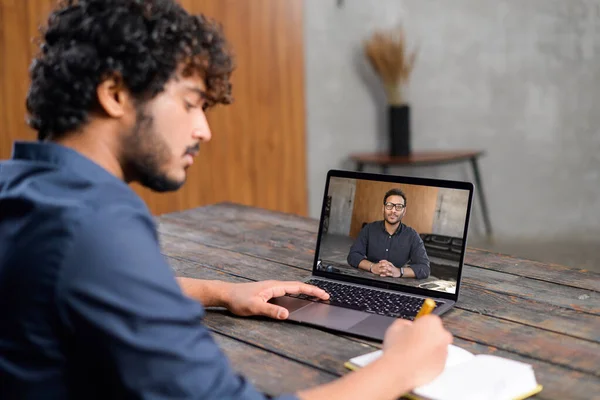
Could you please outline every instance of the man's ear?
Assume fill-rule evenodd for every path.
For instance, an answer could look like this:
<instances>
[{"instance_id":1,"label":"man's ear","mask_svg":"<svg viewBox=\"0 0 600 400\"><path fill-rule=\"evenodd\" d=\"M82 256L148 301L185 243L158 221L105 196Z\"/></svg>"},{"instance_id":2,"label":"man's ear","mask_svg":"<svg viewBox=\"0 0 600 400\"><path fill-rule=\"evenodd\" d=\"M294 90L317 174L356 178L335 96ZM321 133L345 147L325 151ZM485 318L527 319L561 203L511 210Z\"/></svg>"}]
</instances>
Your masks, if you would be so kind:
<instances>
[{"instance_id":1,"label":"man's ear","mask_svg":"<svg viewBox=\"0 0 600 400\"><path fill-rule=\"evenodd\" d=\"M118 75L114 75L107 78L99 84L96 90L99 104L103 111L110 117L119 118L125 115L128 108L130 108L130 97L128 92L122 83L122 79Z\"/></svg>"}]
</instances>

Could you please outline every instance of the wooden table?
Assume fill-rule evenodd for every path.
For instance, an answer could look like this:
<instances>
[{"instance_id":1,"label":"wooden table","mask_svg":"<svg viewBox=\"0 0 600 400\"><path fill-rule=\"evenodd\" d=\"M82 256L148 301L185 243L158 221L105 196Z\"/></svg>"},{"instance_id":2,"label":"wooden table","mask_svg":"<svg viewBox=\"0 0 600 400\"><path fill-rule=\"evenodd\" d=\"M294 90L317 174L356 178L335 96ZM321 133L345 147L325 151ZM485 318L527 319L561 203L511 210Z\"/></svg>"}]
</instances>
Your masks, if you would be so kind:
<instances>
[{"instance_id":1,"label":"wooden table","mask_svg":"<svg viewBox=\"0 0 600 400\"><path fill-rule=\"evenodd\" d=\"M585 399L600 398L600 274L561 266L529 261L469 248L466 259L459 301L456 308L443 316L445 326L455 335L454 344L476 353L489 353L533 364L538 382L545 386L538 399ZM312 268L318 221L310 219L231 204L220 204L157 217L163 252L178 276L241 282L273 279L298 280L308 276ZM349 372L342 365L347 359L376 349L380 344L291 323L264 319L235 317L221 310L207 312L205 323L214 333L216 340L230 358L234 367L246 376L260 389L270 394L289 392L331 381Z\"/></svg>"},{"instance_id":2,"label":"wooden table","mask_svg":"<svg viewBox=\"0 0 600 400\"><path fill-rule=\"evenodd\" d=\"M447 151L442 150L438 151L416 151L407 156L391 156L386 153L367 153L351 154L350 159L355 162L357 171L363 171L366 165L371 165L381 168L382 174L388 174L389 167L410 166L431 166L452 164L454 163L469 162L473 171L477 194L478 194L487 236L492 237L492 227L487 204L482 184L478 163L478 158L484 155L484 151L455 150Z\"/></svg>"}]
</instances>

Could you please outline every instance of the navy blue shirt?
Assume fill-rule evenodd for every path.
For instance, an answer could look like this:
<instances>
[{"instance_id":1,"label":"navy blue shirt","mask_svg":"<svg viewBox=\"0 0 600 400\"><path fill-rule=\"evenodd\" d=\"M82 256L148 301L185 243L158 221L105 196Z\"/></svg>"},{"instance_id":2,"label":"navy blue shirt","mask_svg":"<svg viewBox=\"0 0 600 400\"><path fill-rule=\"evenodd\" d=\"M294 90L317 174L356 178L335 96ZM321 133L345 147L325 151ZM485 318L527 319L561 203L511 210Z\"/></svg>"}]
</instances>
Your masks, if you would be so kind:
<instances>
[{"instance_id":1,"label":"navy blue shirt","mask_svg":"<svg viewBox=\"0 0 600 400\"><path fill-rule=\"evenodd\" d=\"M15 143L12 159L0 164L0 397L26 399L80 398L193 399L265 399L250 383L235 372L201 320L205 312L202 305L184 295L160 250L157 232L151 215L143 202L128 185L76 151L53 143ZM292 394L281 398L296 399Z\"/></svg>"},{"instance_id":2,"label":"navy blue shirt","mask_svg":"<svg viewBox=\"0 0 600 400\"><path fill-rule=\"evenodd\" d=\"M353 267L357 267L362 260L366 259L374 263L384 260L391 262L394 266L398 268L402 267L408 263L413 270L417 279L422 279L427 278L430 274L430 263L422 240L419 235L413 228L401 223L394 233L390 235L385 228L384 220L372 222L364 226L351 248L346 261Z\"/></svg>"}]
</instances>

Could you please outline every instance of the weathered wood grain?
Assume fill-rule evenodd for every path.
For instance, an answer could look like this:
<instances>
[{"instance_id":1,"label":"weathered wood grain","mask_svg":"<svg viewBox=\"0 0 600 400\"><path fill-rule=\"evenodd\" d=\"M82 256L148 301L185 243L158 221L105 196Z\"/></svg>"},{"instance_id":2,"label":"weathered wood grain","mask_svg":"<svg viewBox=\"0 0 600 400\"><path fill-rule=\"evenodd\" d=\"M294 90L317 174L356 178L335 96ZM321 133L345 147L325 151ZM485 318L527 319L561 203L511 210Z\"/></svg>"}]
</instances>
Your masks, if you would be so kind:
<instances>
[{"instance_id":1,"label":"weathered wood grain","mask_svg":"<svg viewBox=\"0 0 600 400\"><path fill-rule=\"evenodd\" d=\"M223 311L208 311L204 322L214 332L237 338L269 352L279 354L337 375L348 373L342 365L349 358L372 351L380 346L372 345L367 341L345 337L337 337L331 333L289 322L275 321L264 318L240 318ZM535 370L537 379L546 388L545 393L537 398L559 399L570 398L586 398L600 388L600 380L591 374L572 370L543 361L494 347L456 337L453 343L476 354L491 354L531 364ZM186 275L207 279L222 279L234 282L247 282L248 280L211 269L194 268L194 263L168 258L172 266Z\"/></svg>"},{"instance_id":2,"label":"weathered wood grain","mask_svg":"<svg viewBox=\"0 0 600 400\"><path fill-rule=\"evenodd\" d=\"M596 291L600 293L600 274L595 272L572 268L565 266L534 261L516 258L505 255L482 250L469 248L466 255L465 260L466 264L488 269L546 281L572 287Z\"/></svg>"},{"instance_id":3,"label":"weathered wood grain","mask_svg":"<svg viewBox=\"0 0 600 400\"><path fill-rule=\"evenodd\" d=\"M219 250L217 251L213 248L197 244L190 245L190 242L184 241L180 239L166 236L162 236L163 245L162 250L163 254L188 260L203 268L210 268L222 271L238 276L242 276L256 281L272 279L287 280L297 280L307 278L311 273L303 269L286 266L270 261L261 259L227 250Z\"/></svg>"},{"instance_id":4,"label":"weathered wood grain","mask_svg":"<svg viewBox=\"0 0 600 400\"><path fill-rule=\"evenodd\" d=\"M600 293L583 289L575 288L555 283L547 282L479 268L471 268L466 265L463 269L463 280L468 283L499 293L533 299L559 307L570 308L579 311L600 315ZM517 308L514 312L518 312Z\"/></svg>"},{"instance_id":5,"label":"weathered wood grain","mask_svg":"<svg viewBox=\"0 0 600 400\"><path fill-rule=\"evenodd\" d=\"M273 261L289 260L288 265L296 265L310 270L314 259L314 251L316 236L302 230L291 230L279 225L273 227L263 225L260 220L253 220L246 223L229 223L205 221L206 225L197 226L192 217L196 213L189 213L187 219L171 220L160 225L160 231L215 246L255 255ZM506 284L505 289L514 289L514 282L521 281L525 287L520 287L521 282L517 282L517 291L522 293L532 290L539 294L547 294L554 291L555 285L560 285L562 293L559 297L555 293L545 297L546 300L551 299L551 303L561 307L572 307L578 310L597 314L600 306L600 294L597 290L600 285L600 274L591 274L561 266L549 266L551 272L544 271L543 264L525 260L514 259L481 251L468 251L481 259L486 254L490 255L491 263L480 263L481 274L474 268L470 269L472 275L491 276L488 270L501 272L505 271L503 275L496 275L495 279L502 279ZM243 212L236 207L232 207L238 213ZM534 279L524 279L530 274ZM214 219L221 214L215 212ZM559 277L553 280L548 277L552 276ZM202 231L202 236L198 236L198 231ZM537 290L541 288L545 288L541 293ZM503 282L496 282L501 287ZM547 282L551 286L544 286Z\"/></svg>"},{"instance_id":6,"label":"weathered wood grain","mask_svg":"<svg viewBox=\"0 0 600 400\"><path fill-rule=\"evenodd\" d=\"M463 281L459 301L455 306L458 308L507 320L541 328L551 331L600 343L600 316L583 313L569 308L559 307L547 303L495 291Z\"/></svg>"},{"instance_id":7,"label":"weathered wood grain","mask_svg":"<svg viewBox=\"0 0 600 400\"><path fill-rule=\"evenodd\" d=\"M337 375L341 375L347 372L343 365L345 361L359 354L364 354L378 349L346 338L341 338L334 334L315 328L291 322L279 321L259 317L245 318L235 317L235 322L227 311L211 311L206 317L205 324L213 331L239 338L265 350L298 360Z\"/></svg>"},{"instance_id":8,"label":"weathered wood grain","mask_svg":"<svg viewBox=\"0 0 600 400\"><path fill-rule=\"evenodd\" d=\"M580 338L600 342L600 316L585 314L567 307L554 305L545 301L534 300L518 295L508 294L504 291L497 292L486 287L486 281L477 280L474 285L472 279L464 278L461 293L457 307L462 309L521 323ZM229 250L217 250L191 241L173 237L168 235L162 235L163 247L163 252L168 255L187 259L207 268L214 268L237 276L241 276L254 280L266 280L275 278L283 280L301 280L307 277L309 273L303 269L290 268L277 263L234 252ZM517 287L513 292L520 294ZM486 271L477 271L477 273L489 273ZM548 301L554 301L551 295Z\"/></svg>"},{"instance_id":9,"label":"weathered wood grain","mask_svg":"<svg viewBox=\"0 0 600 400\"><path fill-rule=\"evenodd\" d=\"M163 234L204 244L204 245L222 249L232 250L239 253L248 254L268 260L278 262L311 270L314 261L315 247L314 238L304 237L280 226L273 226L260 222L247 223L245 227L229 225L220 228L214 225L209 225L205 227L195 227L195 222L178 220L175 224L172 220L168 221L161 220L158 224L158 231Z\"/></svg>"},{"instance_id":10,"label":"weathered wood grain","mask_svg":"<svg viewBox=\"0 0 600 400\"><path fill-rule=\"evenodd\" d=\"M317 234L318 229L318 221L288 213L284 213L246 206L233 203L221 203L163 215L158 219L169 219L174 218L186 220L201 221L208 219L219 221L223 223L238 223L246 221L261 222L267 223L273 226L281 226L296 230L303 230Z\"/></svg>"},{"instance_id":11,"label":"weathered wood grain","mask_svg":"<svg viewBox=\"0 0 600 400\"><path fill-rule=\"evenodd\" d=\"M231 224L221 230L214 224L201 228L194 228L194 222L180 220L176 222L161 222L158 231L162 234L236 252L253 256L274 262L284 263L293 267L311 270L314 259L314 250L310 246L310 238L305 235L278 227L270 227L261 222L253 222L238 228L241 232L237 235ZM463 282L481 286L500 293L531 298L559 307L569 308L594 314L600 314L600 293L554 283L481 268L465 266L463 270Z\"/></svg>"},{"instance_id":12,"label":"weathered wood grain","mask_svg":"<svg viewBox=\"0 0 600 400\"><path fill-rule=\"evenodd\" d=\"M534 327L481 315L464 310L456 309L446 314L443 319L446 325L454 335L464 339L475 341L504 350L541 360L547 360L562 366L600 377L600 344L548 331ZM198 276L213 276L211 269L204 271L197 271Z\"/></svg>"},{"instance_id":13,"label":"weathered wood grain","mask_svg":"<svg viewBox=\"0 0 600 400\"><path fill-rule=\"evenodd\" d=\"M600 274L589 271L576 269L564 266L527 260L478 249L468 248L464 263L474 266L528 277L596 291L600 291ZM275 213L266 210L229 203L222 203L216 205L189 210L164 216L167 220L171 218L190 221L203 221L207 218L221 224L239 223L244 221L255 222L265 222L277 226L285 227L291 230L301 230L315 234L314 242L318 231L318 221L289 214Z\"/></svg>"},{"instance_id":14,"label":"weathered wood grain","mask_svg":"<svg viewBox=\"0 0 600 400\"><path fill-rule=\"evenodd\" d=\"M303 389L327 383L337 378L338 376L276 354L227 336L216 333L212 336L230 361L232 368L249 380L259 391L272 395L278 395L286 393L293 393Z\"/></svg>"},{"instance_id":15,"label":"weathered wood grain","mask_svg":"<svg viewBox=\"0 0 600 400\"><path fill-rule=\"evenodd\" d=\"M455 343L471 351L498 355L533 364L539 381L546 387L537 398L547 399L570 398L590 398L600 392L600 304L597 274L469 249L465 266L459 302L456 308L443 317L446 326L455 336ZM318 221L230 204L221 204L158 218L163 250L177 275L234 281L274 279L292 280L306 278L312 266ZM376 343L287 322L274 321L263 318L240 318L223 311L207 313L206 324L218 334L234 338L261 352L297 362L304 367L335 376L346 373L341 364L348 358L378 348ZM348 354L348 348L359 353Z\"/></svg>"}]
</instances>

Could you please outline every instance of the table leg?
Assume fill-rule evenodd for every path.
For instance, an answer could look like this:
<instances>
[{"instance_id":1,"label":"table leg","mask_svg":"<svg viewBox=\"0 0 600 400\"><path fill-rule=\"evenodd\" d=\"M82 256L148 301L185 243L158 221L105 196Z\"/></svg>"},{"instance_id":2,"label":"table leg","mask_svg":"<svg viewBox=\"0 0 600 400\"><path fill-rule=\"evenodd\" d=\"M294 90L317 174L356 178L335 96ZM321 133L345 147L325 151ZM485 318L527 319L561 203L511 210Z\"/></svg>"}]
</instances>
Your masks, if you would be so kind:
<instances>
[{"instance_id":1,"label":"table leg","mask_svg":"<svg viewBox=\"0 0 600 400\"><path fill-rule=\"evenodd\" d=\"M388 174L389 167L387 166L389 165L384 165L386 164L382 165L382 174Z\"/></svg>"},{"instance_id":2,"label":"table leg","mask_svg":"<svg viewBox=\"0 0 600 400\"><path fill-rule=\"evenodd\" d=\"M492 236L492 230L490 218L488 209L485 197L481 179L479 171L477 158L474 157L470 159L472 167L474 174L475 181L481 205L487 236L490 237Z\"/></svg>"},{"instance_id":3,"label":"table leg","mask_svg":"<svg viewBox=\"0 0 600 400\"><path fill-rule=\"evenodd\" d=\"M364 168L364 164L360 162L357 162L357 164L356 168L357 172L363 172Z\"/></svg>"}]
</instances>

